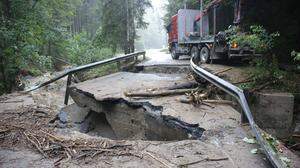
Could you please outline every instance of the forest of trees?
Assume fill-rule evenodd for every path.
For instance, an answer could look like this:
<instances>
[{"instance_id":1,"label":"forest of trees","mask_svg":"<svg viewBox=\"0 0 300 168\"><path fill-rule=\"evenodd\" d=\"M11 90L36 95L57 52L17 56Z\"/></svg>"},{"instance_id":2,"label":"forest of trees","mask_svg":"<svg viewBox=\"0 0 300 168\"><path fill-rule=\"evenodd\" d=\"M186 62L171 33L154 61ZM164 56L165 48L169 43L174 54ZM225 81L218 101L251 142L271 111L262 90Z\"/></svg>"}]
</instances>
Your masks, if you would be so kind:
<instances>
[{"instance_id":1,"label":"forest of trees","mask_svg":"<svg viewBox=\"0 0 300 168\"><path fill-rule=\"evenodd\" d=\"M147 0L60 0L0 0L0 94L11 91L20 73L34 75L38 75L53 69L57 60L65 60L76 65L84 64L103 59L118 52L122 52L126 53L135 52L134 44L136 37L136 28L145 28L147 25L143 18L146 8L151 7L151 2Z\"/></svg>"}]
</instances>

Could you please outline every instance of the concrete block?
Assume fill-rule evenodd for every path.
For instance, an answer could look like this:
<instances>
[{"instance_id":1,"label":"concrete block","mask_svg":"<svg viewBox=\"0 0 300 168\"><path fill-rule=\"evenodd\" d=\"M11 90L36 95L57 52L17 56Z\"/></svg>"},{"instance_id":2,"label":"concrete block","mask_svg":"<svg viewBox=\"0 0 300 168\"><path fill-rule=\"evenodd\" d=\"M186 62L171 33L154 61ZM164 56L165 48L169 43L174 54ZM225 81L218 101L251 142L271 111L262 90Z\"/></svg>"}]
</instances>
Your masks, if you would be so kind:
<instances>
[{"instance_id":1,"label":"concrete block","mask_svg":"<svg viewBox=\"0 0 300 168\"><path fill-rule=\"evenodd\" d=\"M292 132L293 121L294 105L294 96L289 93L257 93L251 107L252 112L255 120L258 125L263 129L269 133L279 138L285 138L289 136Z\"/></svg>"},{"instance_id":2,"label":"concrete block","mask_svg":"<svg viewBox=\"0 0 300 168\"><path fill-rule=\"evenodd\" d=\"M83 122L88 115L90 111L90 109L89 108L85 108L79 107L76 103L69 105L61 109L61 113L59 114L64 114L68 116L60 115L59 116L60 120L62 121L63 118L63 121L68 122L80 123Z\"/></svg>"}]
</instances>

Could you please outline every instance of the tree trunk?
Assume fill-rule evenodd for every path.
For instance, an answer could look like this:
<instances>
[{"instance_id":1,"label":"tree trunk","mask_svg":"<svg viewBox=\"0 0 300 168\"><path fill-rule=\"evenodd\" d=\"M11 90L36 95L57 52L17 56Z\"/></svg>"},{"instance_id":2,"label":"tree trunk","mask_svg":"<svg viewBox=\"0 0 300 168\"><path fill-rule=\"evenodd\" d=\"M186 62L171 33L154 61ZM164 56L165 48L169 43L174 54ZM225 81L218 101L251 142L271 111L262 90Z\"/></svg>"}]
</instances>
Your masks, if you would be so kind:
<instances>
[{"instance_id":1,"label":"tree trunk","mask_svg":"<svg viewBox=\"0 0 300 168\"><path fill-rule=\"evenodd\" d=\"M130 19L129 8L129 4L130 0L126 0L125 7L126 5L126 42L125 46L124 44L125 48L124 50L125 54L129 54L130 52L129 44L130 36Z\"/></svg>"},{"instance_id":2,"label":"tree trunk","mask_svg":"<svg viewBox=\"0 0 300 168\"><path fill-rule=\"evenodd\" d=\"M3 8L5 18L8 19L9 19L11 15L10 11L11 13L10 8L11 10L10 5L11 5L10 0L4 0L4 7L3 5L4 10Z\"/></svg>"},{"instance_id":3,"label":"tree trunk","mask_svg":"<svg viewBox=\"0 0 300 168\"><path fill-rule=\"evenodd\" d=\"M135 39L135 30L134 15L134 1L132 1L134 0L130 1L130 38L129 42L130 52L133 53L135 49L134 45Z\"/></svg>"},{"instance_id":4,"label":"tree trunk","mask_svg":"<svg viewBox=\"0 0 300 168\"><path fill-rule=\"evenodd\" d=\"M2 52L2 50L1 48L0 51L1 49L0 54L0 74L1 72L0 80L3 81L3 88L6 92L7 88L7 83L6 81L7 77L6 79L5 69L4 56ZM2 46L0 47L2 48Z\"/></svg>"},{"instance_id":5,"label":"tree trunk","mask_svg":"<svg viewBox=\"0 0 300 168\"><path fill-rule=\"evenodd\" d=\"M1 41L0 52L0 67L1 79L2 77L1 81L3 81L3 86L5 91L9 90L8 89L7 82L7 77L5 71L5 65L6 65L4 56L3 49L6 48L5 43L4 41ZM9 20L11 17L11 5L10 0L4 0L3 6L4 16L4 20ZM4 26L7 27L6 22Z\"/></svg>"}]
</instances>

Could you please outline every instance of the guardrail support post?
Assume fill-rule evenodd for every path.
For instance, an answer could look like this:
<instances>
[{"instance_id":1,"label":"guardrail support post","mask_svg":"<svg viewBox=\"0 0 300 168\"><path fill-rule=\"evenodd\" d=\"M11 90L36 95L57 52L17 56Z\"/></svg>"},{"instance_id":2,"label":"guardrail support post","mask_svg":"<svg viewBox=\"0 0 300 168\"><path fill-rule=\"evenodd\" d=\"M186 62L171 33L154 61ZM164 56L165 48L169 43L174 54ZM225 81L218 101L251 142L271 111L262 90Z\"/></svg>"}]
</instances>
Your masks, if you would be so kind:
<instances>
[{"instance_id":1,"label":"guardrail support post","mask_svg":"<svg viewBox=\"0 0 300 168\"><path fill-rule=\"evenodd\" d=\"M135 64L138 60L138 55L134 57L134 62Z\"/></svg>"},{"instance_id":2,"label":"guardrail support post","mask_svg":"<svg viewBox=\"0 0 300 168\"><path fill-rule=\"evenodd\" d=\"M117 66L119 72L121 69L121 62L119 61L117 61Z\"/></svg>"},{"instance_id":3,"label":"guardrail support post","mask_svg":"<svg viewBox=\"0 0 300 168\"><path fill-rule=\"evenodd\" d=\"M146 58L146 53L143 53L143 60L147 59Z\"/></svg>"},{"instance_id":4,"label":"guardrail support post","mask_svg":"<svg viewBox=\"0 0 300 168\"><path fill-rule=\"evenodd\" d=\"M241 114L241 124L249 124L249 121L244 111L242 109ZM249 101L249 96L250 96L248 91L246 90L244 90L244 94L247 101L248 103Z\"/></svg>"},{"instance_id":5,"label":"guardrail support post","mask_svg":"<svg viewBox=\"0 0 300 168\"><path fill-rule=\"evenodd\" d=\"M68 102L70 93L69 86L70 86L72 81L71 82L72 78L72 74L69 74L67 79L67 83L65 95L65 99L64 104L67 105L68 105Z\"/></svg>"}]
</instances>

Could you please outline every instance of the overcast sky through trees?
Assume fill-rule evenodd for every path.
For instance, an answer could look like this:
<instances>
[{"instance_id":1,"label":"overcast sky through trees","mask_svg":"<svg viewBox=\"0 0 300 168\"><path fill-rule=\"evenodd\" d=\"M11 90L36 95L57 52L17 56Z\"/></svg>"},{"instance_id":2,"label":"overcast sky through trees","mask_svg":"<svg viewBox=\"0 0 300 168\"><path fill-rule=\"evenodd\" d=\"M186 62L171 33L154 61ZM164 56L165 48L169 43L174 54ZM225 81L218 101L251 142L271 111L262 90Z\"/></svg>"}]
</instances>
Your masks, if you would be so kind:
<instances>
[{"instance_id":1,"label":"overcast sky through trees","mask_svg":"<svg viewBox=\"0 0 300 168\"><path fill-rule=\"evenodd\" d=\"M144 30L139 30L138 33L139 38L136 43L136 47L138 50L149 49L158 49L163 48L167 46L167 36L165 28L162 19L165 13L165 11L164 7L167 2L166 0L152 0L152 3L153 7L148 9L147 8L147 13L145 16L145 21L149 23L148 28Z\"/></svg>"}]
</instances>

